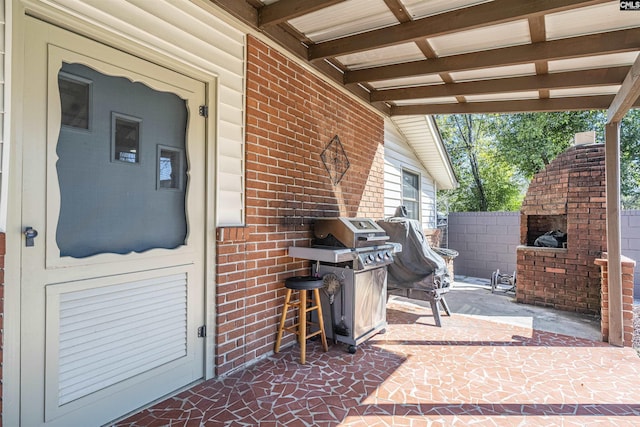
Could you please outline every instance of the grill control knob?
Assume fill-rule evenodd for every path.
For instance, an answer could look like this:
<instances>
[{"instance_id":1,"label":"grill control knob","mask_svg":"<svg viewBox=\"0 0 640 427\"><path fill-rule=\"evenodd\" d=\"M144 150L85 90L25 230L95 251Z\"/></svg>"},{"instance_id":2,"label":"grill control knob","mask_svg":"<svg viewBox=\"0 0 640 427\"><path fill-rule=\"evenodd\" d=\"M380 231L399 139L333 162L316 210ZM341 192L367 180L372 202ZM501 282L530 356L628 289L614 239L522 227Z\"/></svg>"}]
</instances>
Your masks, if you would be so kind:
<instances>
[{"instance_id":1,"label":"grill control knob","mask_svg":"<svg viewBox=\"0 0 640 427\"><path fill-rule=\"evenodd\" d=\"M368 264L374 262L375 258L373 254L369 254L367 257L366 262Z\"/></svg>"}]
</instances>

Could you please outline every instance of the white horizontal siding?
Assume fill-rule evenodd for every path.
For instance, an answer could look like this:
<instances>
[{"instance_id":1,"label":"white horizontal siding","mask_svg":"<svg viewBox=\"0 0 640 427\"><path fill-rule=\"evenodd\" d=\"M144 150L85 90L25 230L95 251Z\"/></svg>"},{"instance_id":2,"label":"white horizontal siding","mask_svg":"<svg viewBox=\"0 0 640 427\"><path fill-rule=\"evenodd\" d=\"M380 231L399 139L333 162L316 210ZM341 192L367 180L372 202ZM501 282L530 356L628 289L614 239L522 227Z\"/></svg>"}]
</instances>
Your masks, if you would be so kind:
<instances>
[{"instance_id":1,"label":"white horizontal siding","mask_svg":"<svg viewBox=\"0 0 640 427\"><path fill-rule=\"evenodd\" d=\"M132 46L147 48L190 66L209 75L216 85L216 99L209 101L211 118L217 119L216 165L225 165L225 172L216 171L216 225L241 225L244 221L244 116L246 41L245 34L214 15L214 8L205 10L193 2L185 0L29 0L30 8L37 8L46 15L51 8L66 12L89 24L130 40ZM230 204L224 201L230 197L223 194L230 191L237 192L232 198L243 202ZM230 177L233 182L229 189L226 182Z\"/></svg>"},{"instance_id":2,"label":"white horizontal siding","mask_svg":"<svg viewBox=\"0 0 640 427\"><path fill-rule=\"evenodd\" d=\"M456 187L457 183L446 152L440 138L434 122L430 117L422 115L416 116L394 116L391 121L408 142L412 148L416 157L420 162L429 172L431 177L437 184L439 188L446 189L451 189Z\"/></svg>"},{"instance_id":3,"label":"white horizontal siding","mask_svg":"<svg viewBox=\"0 0 640 427\"><path fill-rule=\"evenodd\" d=\"M0 41L0 89L3 93L0 97L0 232L6 231L7 206L8 194L8 182L7 175L9 158L8 151L5 142L5 129L9 128L5 121L7 118L5 112L5 105L9 105L6 99L7 94L5 90L6 80L5 70L10 66L6 52L6 41L10 36L6 34L7 28L5 17L5 0L0 0L0 37L3 37Z\"/></svg>"},{"instance_id":4,"label":"white horizontal siding","mask_svg":"<svg viewBox=\"0 0 640 427\"><path fill-rule=\"evenodd\" d=\"M421 164L416 155L403 136L391 122L386 119L385 124L385 144L384 191L385 198L384 209L385 217L392 216L397 208L402 202L402 170L405 169L411 172L419 174L421 179L421 220L424 228L436 228L436 200L435 183L428 170Z\"/></svg>"},{"instance_id":5,"label":"white horizontal siding","mask_svg":"<svg viewBox=\"0 0 640 427\"><path fill-rule=\"evenodd\" d=\"M426 175L422 175L421 189L421 193L422 215L423 213L422 221L424 228L436 228L437 221L436 218L437 213L436 190L434 181Z\"/></svg>"},{"instance_id":6,"label":"white horizontal siding","mask_svg":"<svg viewBox=\"0 0 640 427\"><path fill-rule=\"evenodd\" d=\"M187 337L187 278L186 273L60 294L59 309L58 369L58 404L63 405L77 399L186 355Z\"/></svg>"}]
</instances>

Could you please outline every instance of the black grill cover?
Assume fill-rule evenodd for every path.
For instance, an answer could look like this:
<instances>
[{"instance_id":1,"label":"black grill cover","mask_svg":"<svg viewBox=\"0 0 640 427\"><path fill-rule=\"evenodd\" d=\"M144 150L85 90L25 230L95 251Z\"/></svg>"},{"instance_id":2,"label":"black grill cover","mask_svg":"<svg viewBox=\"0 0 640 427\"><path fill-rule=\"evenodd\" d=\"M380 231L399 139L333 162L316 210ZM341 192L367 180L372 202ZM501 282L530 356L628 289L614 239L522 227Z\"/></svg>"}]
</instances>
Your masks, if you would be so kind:
<instances>
[{"instance_id":1,"label":"black grill cover","mask_svg":"<svg viewBox=\"0 0 640 427\"><path fill-rule=\"evenodd\" d=\"M422 230L422 226L418 221L402 217L394 217L377 221L378 225L383 228L390 237L390 241L402 244L402 251L395 254L393 263L388 266L388 284L390 288L397 288L431 290L449 288L451 279L444 259L431 248Z\"/></svg>"}]
</instances>

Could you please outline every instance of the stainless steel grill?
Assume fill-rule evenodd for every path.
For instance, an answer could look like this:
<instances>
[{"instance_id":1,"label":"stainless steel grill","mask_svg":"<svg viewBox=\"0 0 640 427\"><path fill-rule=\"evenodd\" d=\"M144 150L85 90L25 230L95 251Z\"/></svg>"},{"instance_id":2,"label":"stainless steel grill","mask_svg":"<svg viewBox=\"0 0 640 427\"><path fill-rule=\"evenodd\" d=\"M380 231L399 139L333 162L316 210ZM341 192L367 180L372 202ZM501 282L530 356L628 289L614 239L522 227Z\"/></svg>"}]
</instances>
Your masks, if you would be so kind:
<instances>
[{"instance_id":1,"label":"stainless steel grill","mask_svg":"<svg viewBox=\"0 0 640 427\"><path fill-rule=\"evenodd\" d=\"M289 247L289 256L315 261L312 273L321 277L331 273L335 274L341 283L340 291L334 295L323 293L323 315L328 338L348 344L350 353L355 352L358 345L386 328L386 303L387 265L392 263L394 253L401 251L401 245L388 242L389 236L373 219L337 217L316 219L314 226L314 239L311 247ZM344 326L336 328L337 324Z\"/></svg>"}]
</instances>

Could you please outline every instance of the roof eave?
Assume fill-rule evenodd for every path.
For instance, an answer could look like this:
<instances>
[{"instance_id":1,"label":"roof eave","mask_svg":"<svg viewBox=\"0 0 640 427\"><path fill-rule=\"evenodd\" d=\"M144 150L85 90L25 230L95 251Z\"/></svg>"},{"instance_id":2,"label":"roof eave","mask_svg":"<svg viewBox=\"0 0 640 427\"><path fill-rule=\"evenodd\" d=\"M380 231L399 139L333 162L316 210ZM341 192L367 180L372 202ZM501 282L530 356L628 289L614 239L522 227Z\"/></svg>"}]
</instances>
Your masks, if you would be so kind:
<instances>
[{"instance_id":1,"label":"roof eave","mask_svg":"<svg viewBox=\"0 0 640 427\"><path fill-rule=\"evenodd\" d=\"M422 115L413 116L391 117L391 119L394 124L402 134L409 145L413 150L418 160L429 173L434 180L438 189L453 189L457 188L458 184L454 171L447 152L444 146L438 129L432 116ZM416 131L416 122L420 128ZM425 138L425 134L430 135L430 138Z\"/></svg>"}]
</instances>

